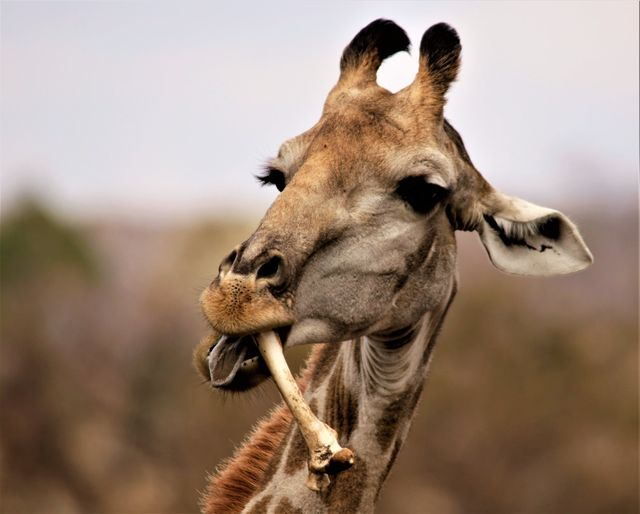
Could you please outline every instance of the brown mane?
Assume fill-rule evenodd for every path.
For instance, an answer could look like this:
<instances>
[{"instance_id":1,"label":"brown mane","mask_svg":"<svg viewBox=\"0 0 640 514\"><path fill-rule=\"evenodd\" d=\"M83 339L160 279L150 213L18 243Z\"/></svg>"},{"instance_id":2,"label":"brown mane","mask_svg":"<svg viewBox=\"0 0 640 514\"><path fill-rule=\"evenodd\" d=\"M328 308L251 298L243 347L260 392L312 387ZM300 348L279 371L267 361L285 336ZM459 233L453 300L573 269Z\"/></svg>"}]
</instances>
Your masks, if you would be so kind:
<instances>
[{"instance_id":1,"label":"brown mane","mask_svg":"<svg viewBox=\"0 0 640 514\"><path fill-rule=\"evenodd\" d=\"M202 510L205 514L238 514L264 484L269 465L288 432L292 418L291 411L281 402L258 422L252 431L230 458L225 460L218 471L209 476L209 482L200 502ZM314 347L297 382L301 390L305 390L311 379L313 372L325 352L326 345L321 344Z\"/></svg>"}]
</instances>

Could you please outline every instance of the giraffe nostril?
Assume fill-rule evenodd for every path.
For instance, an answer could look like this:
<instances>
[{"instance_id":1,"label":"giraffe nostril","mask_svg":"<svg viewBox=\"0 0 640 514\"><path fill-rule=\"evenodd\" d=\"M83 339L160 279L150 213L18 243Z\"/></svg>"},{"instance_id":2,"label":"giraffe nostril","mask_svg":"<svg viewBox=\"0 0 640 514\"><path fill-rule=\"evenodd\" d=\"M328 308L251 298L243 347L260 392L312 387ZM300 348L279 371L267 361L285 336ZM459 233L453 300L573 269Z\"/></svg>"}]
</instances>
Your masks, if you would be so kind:
<instances>
[{"instance_id":1,"label":"giraffe nostril","mask_svg":"<svg viewBox=\"0 0 640 514\"><path fill-rule=\"evenodd\" d=\"M236 259L238 254L237 250L234 250L221 262L218 270L219 274L224 273L230 270L234 263Z\"/></svg>"},{"instance_id":2,"label":"giraffe nostril","mask_svg":"<svg viewBox=\"0 0 640 514\"><path fill-rule=\"evenodd\" d=\"M268 279L277 276L282 269L283 265L283 261L282 257L278 255L273 255L270 259L260 266L257 272L257 279L263 278Z\"/></svg>"}]
</instances>

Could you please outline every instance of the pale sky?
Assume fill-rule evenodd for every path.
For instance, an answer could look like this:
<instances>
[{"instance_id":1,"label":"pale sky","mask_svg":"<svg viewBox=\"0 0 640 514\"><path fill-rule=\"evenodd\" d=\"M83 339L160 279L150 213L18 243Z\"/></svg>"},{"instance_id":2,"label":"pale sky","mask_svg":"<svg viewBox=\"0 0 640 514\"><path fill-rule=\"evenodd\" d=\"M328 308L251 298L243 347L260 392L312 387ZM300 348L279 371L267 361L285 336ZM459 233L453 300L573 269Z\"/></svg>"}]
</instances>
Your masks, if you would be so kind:
<instances>
[{"instance_id":1,"label":"pale sky","mask_svg":"<svg viewBox=\"0 0 640 514\"><path fill-rule=\"evenodd\" d=\"M276 153L280 143L315 124L327 93L337 79L340 52L360 28L380 16L394 20L406 30L413 43L413 53L394 56L380 69L379 83L395 92L409 83L417 70L417 49L422 34L430 25L445 20L457 29L463 44L463 63L459 78L450 91L446 115L462 136L475 165L496 188L548 206L581 209L592 205L617 207L637 201L638 165L638 2L531 1L467 2L166 2L144 1L54 2L1 2L1 143L2 199L5 210L24 191L33 191L70 215L177 219L205 214L261 214L274 198L277 191L260 188L254 178L264 160Z\"/></svg>"}]
</instances>

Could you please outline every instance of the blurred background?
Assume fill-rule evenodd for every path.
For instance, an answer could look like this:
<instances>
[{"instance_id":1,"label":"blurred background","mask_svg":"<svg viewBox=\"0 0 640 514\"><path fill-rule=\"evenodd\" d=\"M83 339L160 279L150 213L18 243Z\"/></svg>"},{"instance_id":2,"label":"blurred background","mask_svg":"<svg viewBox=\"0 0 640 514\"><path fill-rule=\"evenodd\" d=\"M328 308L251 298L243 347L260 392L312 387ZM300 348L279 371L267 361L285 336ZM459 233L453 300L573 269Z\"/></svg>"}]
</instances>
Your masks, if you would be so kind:
<instances>
[{"instance_id":1,"label":"blurred background","mask_svg":"<svg viewBox=\"0 0 640 514\"><path fill-rule=\"evenodd\" d=\"M358 30L377 17L387 17L404 26L416 47L426 27L443 20L457 28L463 43L463 67L448 97L447 116L462 135L474 163L496 188L566 212L579 226L597 261L588 271L565 277L530 279L503 275L491 266L474 234L460 234L460 291L446 321L410 436L381 495L378 513L638 513L638 4L634 2L418 2L288 3L1 2L1 172L0 512L7 513L194 513L207 474L240 443L253 424L279 397L270 383L250 395L223 397L208 390L191 368L191 350L207 329L196 302L200 290L211 281L224 254L249 235L277 192L259 188L253 176L283 140L309 128L318 119L325 96L337 78L340 51ZM380 70L380 82L394 92L409 83L417 70L417 51L392 57ZM307 350L291 352L290 361L299 366Z\"/></svg>"}]
</instances>

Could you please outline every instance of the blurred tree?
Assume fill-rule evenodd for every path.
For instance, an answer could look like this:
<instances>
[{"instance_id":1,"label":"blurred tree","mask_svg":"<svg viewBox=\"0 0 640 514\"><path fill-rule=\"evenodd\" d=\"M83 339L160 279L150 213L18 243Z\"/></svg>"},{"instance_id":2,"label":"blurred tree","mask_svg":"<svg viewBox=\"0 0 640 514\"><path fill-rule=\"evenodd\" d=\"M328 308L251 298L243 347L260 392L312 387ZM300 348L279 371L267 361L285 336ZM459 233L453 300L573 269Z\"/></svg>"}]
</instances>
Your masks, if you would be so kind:
<instances>
[{"instance_id":1,"label":"blurred tree","mask_svg":"<svg viewBox=\"0 0 640 514\"><path fill-rule=\"evenodd\" d=\"M0 226L0 272L3 288L12 287L28 281L33 281L62 269L70 271L88 280L95 280L98 276L98 267L96 258L86 240L80 232L60 222L35 198L27 197L19 206Z\"/></svg>"}]
</instances>

